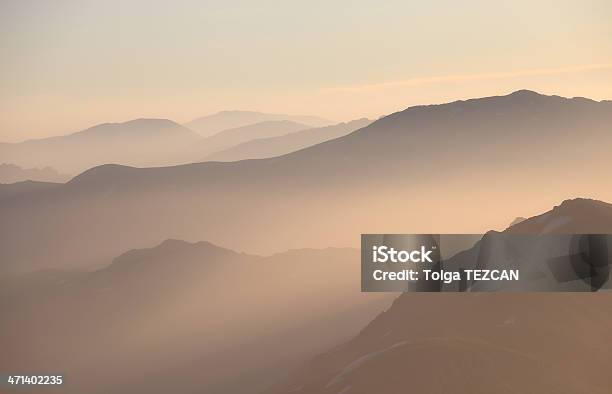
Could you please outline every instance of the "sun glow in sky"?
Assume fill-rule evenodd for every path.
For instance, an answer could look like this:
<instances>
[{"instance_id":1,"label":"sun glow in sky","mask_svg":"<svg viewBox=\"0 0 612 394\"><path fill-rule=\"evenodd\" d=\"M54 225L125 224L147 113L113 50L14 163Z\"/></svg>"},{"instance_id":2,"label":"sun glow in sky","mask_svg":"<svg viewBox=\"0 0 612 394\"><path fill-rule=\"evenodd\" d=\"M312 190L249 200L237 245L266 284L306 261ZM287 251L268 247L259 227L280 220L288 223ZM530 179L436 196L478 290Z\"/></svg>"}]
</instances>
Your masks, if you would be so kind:
<instances>
[{"instance_id":1,"label":"sun glow in sky","mask_svg":"<svg viewBox=\"0 0 612 394\"><path fill-rule=\"evenodd\" d=\"M171 1L50 1L14 0L0 2L0 141L14 141L73 132L101 122L123 121L143 117L169 118L181 122L220 110L237 109L315 115L341 121L367 116L373 118L415 105L506 93L523 88L550 94L612 100L612 2L606 0L493 2L482 0L462 1L272 1Z\"/></svg>"}]
</instances>

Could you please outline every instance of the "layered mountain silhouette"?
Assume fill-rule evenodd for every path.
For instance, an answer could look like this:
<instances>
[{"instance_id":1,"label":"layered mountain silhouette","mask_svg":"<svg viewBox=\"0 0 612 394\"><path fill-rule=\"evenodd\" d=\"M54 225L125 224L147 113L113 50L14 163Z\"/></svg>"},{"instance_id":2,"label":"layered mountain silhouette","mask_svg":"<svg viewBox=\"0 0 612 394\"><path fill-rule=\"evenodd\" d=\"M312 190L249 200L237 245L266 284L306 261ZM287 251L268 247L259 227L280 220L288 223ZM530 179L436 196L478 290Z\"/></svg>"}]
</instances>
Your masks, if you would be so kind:
<instances>
[{"instance_id":1,"label":"layered mountain silhouette","mask_svg":"<svg viewBox=\"0 0 612 394\"><path fill-rule=\"evenodd\" d=\"M305 148L325 141L343 136L368 125L373 121L366 119L359 119L353 121L330 126L303 130L284 135L266 138L258 138L238 144L230 148L209 155L206 159L213 161L234 161L248 159L253 159L266 158L278 156Z\"/></svg>"},{"instance_id":2,"label":"layered mountain silhouette","mask_svg":"<svg viewBox=\"0 0 612 394\"><path fill-rule=\"evenodd\" d=\"M360 233L478 233L505 226L509 215L540 212L557 201L589 191L589 197L612 200L608 169L612 162L608 148L612 143L612 103L541 95L528 91L520 91L505 96L459 101L448 104L412 107L383 118L348 135L279 157L226 163L210 162L162 168L135 168L112 165L91 168L60 187L4 200L0 206L0 257L2 273L48 268L97 266L128 249L145 246L169 237L190 240L206 239L239 250L266 253L307 246L357 246Z\"/></svg>"},{"instance_id":3,"label":"layered mountain silhouette","mask_svg":"<svg viewBox=\"0 0 612 394\"><path fill-rule=\"evenodd\" d=\"M217 133L227 129L237 128L257 123L271 121L290 121L298 123L306 124L312 127L322 127L334 123L328 120L313 116L299 116L280 114L263 113L252 111L222 111L214 114L201 117L193 120L185 124L186 127L196 131L205 137L211 136Z\"/></svg>"},{"instance_id":4,"label":"layered mountain silhouette","mask_svg":"<svg viewBox=\"0 0 612 394\"><path fill-rule=\"evenodd\" d=\"M565 293L549 294L520 293L440 294L406 293L397 298L390 309L381 314L369 324L352 340L318 356L268 393L377 393L384 394L412 392L425 393L455 392L460 393L490 393L492 389L499 393L534 392L579 393L607 393L612 385L612 379L607 372L608 362L612 354L612 292L572 294ZM528 219L508 229L507 233L555 234L560 218L567 221L564 232L612 232L612 205L593 200L577 199L566 202L545 214ZM583 226L598 213L600 218L592 228ZM457 254L456 259L465 258L465 254Z\"/></svg>"},{"instance_id":5,"label":"layered mountain silhouette","mask_svg":"<svg viewBox=\"0 0 612 394\"><path fill-rule=\"evenodd\" d=\"M173 165L201 161L214 152L227 149L250 140L280 136L311 128L315 125L328 123L316 118L300 117L312 123L301 123L275 115L238 117L246 121L250 120L254 123L232 122L219 122L228 126L205 137L172 121L164 119L138 119L126 122L101 124L79 132L68 135L15 143L0 143L0 153L5 160L9 160L19 165L3 165L0 169L0 183L6 183L27 180L65 182L70 176L56 174L52 166L65 173L75 174L97 165L112 164L130 165L139 167ZM300 148L320 142L326 138L313 138L309 145L305 139ZM19 166L45 167L41 170L32 169L21 170ZM260 118L269 120L255 121Z\"/></svg>"},{"instance_id":6,"label":"layered mountain silhouette","mask_svg":"<svg viewBox=\"0 0 612 394\"><path fill-rule=\"evenodd\" d=\"M115 392L148 393L186 392L227 393L256 392L272 384L298 364L338 342L345 341L391 302L390 294L363 294L358 291L359 251L350 249L295 250L267 257L239 253L205 242L191 243L167 239L156 247L129 251L114 259L111 265L94 272L62 271L42 271L0 280L0 313L10 324L3 327L0 339L3 355L0 359L0 370L17 370L60 371L70 378L62 393L104 393Z\"/></svg>"},{"instance_id":7,"label":"layered mountain silhouette","mask_svg":"<svg viewBox=\"0 0 612 394\"><path fill-rule=\"evenodd\" d=\"M6 143L0 144L0 156L6 161L25 167L42 167L51 166L63 173L74 174L97 165L109 163L118 163L137 166L149 164L173 151L187 148L200 137L196 133L172 121L165 119L138 119L121 123L105 123L68 135L27 141L19 143Z\"/></svg>"},{"instance_id":8,"label":"layered mountain silhouette","mask_svg":"<svg viewBox=\"0 0 612 394\"><path fill-rule=\"evenodd\" d=\"M194 143L191 147L176 154L174 161L183 163L188 162L200 162L208 159L208 156L214 152L221 151L232 147L255 139L277 137L297 132L301 130L310 129L309 125L288 120L274 120L272 121L264 121L239 127L226 129Z\"/></svg>"},{"instance_id":9,"label":"layered mountain silhouette","mask_svg":"<svg viewBox=\"0 0 612 394\"><path fill-rule=\"evenodd\" d=\"M22 168L13 164L7 163L2 163L0 166L0 184L14 183L16 182L29 181L52 182L59 183L67 181L69 177L61 174L51 167L37 168Z\"/></svg>"}]
</instances>

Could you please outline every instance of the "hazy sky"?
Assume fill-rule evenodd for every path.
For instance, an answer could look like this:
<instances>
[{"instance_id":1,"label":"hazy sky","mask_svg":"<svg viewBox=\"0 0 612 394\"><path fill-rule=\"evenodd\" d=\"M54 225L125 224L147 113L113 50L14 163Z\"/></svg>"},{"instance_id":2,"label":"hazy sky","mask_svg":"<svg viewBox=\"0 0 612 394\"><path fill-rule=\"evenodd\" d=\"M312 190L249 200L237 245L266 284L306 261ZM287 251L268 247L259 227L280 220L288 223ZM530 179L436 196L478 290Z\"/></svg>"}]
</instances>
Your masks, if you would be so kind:
<instances>
[{"instance_id":1,"label":"hazy sky","mask_svg":"<svg viewBox=\"0 0 612 394\"><path fill-rule=\"evenodd\" d=\"M15 141L76 131L100 122L121 121L139 117L163 117L182 122L223 109L241 109L317 115L340 121L364 116L375 117L413 105L510 92L523 87L549 94L612 100L612 4L609 0L551 1L517 0L505 2L484 0L464 1L299 1L168 1L0 0L0 141Z\"/></svg>"}]
</instances>

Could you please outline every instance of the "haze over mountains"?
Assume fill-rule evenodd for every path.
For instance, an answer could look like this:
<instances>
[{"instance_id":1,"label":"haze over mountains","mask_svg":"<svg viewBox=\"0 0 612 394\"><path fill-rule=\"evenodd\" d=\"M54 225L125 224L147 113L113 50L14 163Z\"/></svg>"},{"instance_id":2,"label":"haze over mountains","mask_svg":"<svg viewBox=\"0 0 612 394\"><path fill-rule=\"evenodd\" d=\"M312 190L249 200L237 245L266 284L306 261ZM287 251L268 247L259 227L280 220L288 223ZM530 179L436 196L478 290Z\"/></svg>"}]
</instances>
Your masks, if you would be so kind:
<instances>
[{"instance_id":1,"label":"haze over mountains","mask_svg":"<svg viewBox=\"0 0 612 394\"><path fill-rule=\"evenodd\" d=\"M126 252L102 269L92 272L50 270L0 279L0 312L11 324L3 327L0 344L8 357L0 358L0 368L60 369L71 378L63 393L130 391L134 393L198 392L230 394L259 391L272 386L266 393L405 393L408 388L421 393L458 392L489 393L492 386L504 393L524 392L605 393L612 383L607 369L612 350L612 293L579 294L401 294L387 311L374 316L388 306L393 294L359 292L359 251L351 249L295 250L266 257L238 253L206 242L191 243L168 239L155 247ZM562 218L567 232L585 232L584 223L593 217L601 218L597 229L612 233L612 205L598 201L578 199L566 201L549 211L509 228L507 232L542 233L542 227L553 230Z\"/></svg>"},{"instance_id":2,"label":"haze over mountains","mask_svg":"<svg viewBox=\"0 0 612 394\"><path fill-rule=\"evenodd\" d=\"M612 200L608 169L612 163L608 148L612 143L612 103L541 95L523 90L509 95L454 102L449 104L413 107L383 118L348 135L276 158L223 163L210 162L172 167L139 169L121 166L100 166L87 171L62 186L0 203L0 233L0 257L4 273L56 267L94 267L129 249L146 246L170 237L194 241L204 239L237 250L266 253L307 246L357 246L360 233L400 233L481 232L505 225L509 217L539 210L569 196L582 195Z\"/></svg>"},{"instance_id":3,"label":"haze over mountains","mask_svg":"<svg viewBox=\"0 0 612 394\"><path fill-rule=\"evenodd\" d=\"M68 135L28 141L11 144L0 144L0 155L4 161L27 167L34 167L51 166L64 173L74 174L94 166L107 163L122 163L130 165L144 165L171 151L183 149L187 147L199 138L196 133L172 121L164 119L138 119L122 123L108 123L95 126L85 130Z\"/></svg>"},{"instance_id":4,"label":"haze over mountains","mask_svg":"<svg viewBox=\"0 0 612 394\"><path fill-rule=\"evenodd\" d=\"M166 119L138 119L120 123L104 123L73 134L16 143L0 143L0 155L6 162L25 167L45 167L46 173L33 173L30 169L29 176L37 179L24 178L29 174L4 176L14 182L26 180L57 181L51 178L49 165L63 173L74 175L94 166L106 164L118 164L142 167L172 165L203 161L205 157L218 150L223 150L252 139L274 137L329 123L317 117L280 115L241 111L226 111L202 118L194 124L202 131L203 124L208 124L210 133L199 133ZM321 136L311 140L313 144L333 137ZM58 174L57 178L65 181L71 177ZM2 182L2 173L9 170L0 168L0 182ZM300 123L292 119L304 120L310 123ZM15 169L11 168L13 174Z\"/></svg>"},{"instance_id":5,"label":"haze over mountains","mask_svg":"<svg viewBox=\"0 0 612 394\"><path fill-rule=\"evenodd\" d=\"M168 240L155 247L127 252L118 257L108 266L96 272L44 271L0 281L0 313L10 324L1 328L0 342L3 352L0 362L0 370L48 371L56 370L66 374L68 386L62 388L62 393L104 393L115 392L148 393L188 392L227 393L257 392L277 381L295 366L336 343L345 341L391 302L391 294L364 294L359 292L359 251L351 249L295 250L267 257L242 254L204 242L192 244L176 240Z\"/></svg>"},{"instance_id":6,"label":"haze over mountains","mask_svg":"<svg viewBox=\"0 0 612 394\"><path fill-rule=\"evenodd\" d=\"M307 116L263 113L252 111L222 111L217 113L195 119L185 124L186 127L196 131L205 137L211 136L223 130L237 128L257 123L272 121L290 121L309 125L313 127L323 127L331 124L334 122L314 116Z\"/></svg>"},{"instance_id":7,"label":"haze over mountains","mask_svg":"<svg viewBox=\"0 0 612 394\"><path fill-rule=\"evenodd\" d=\"M389 310L383 312L350 341L318 356L269 393L303 393L398 394L410 391L421 393L461 392L490 394L492 386L496 393L539 392L572 393L607 393L612 385L612 377L607 371L612 354L612 292L601 293L553 294L482 293L478 294L432 294L404 293L397 298ZM571 233L612 232L612 205L598 201L578 199L564 202L550 211L510 227L507 232L545 234L561 231ZM595 217L599 217L591 229L586 224ZM465 254L458 254L454 259L465 258ZM562 230L556 225L564 222Z\"/></svg>"},{"instance_id":8,"label":"haze over mountains","mask_svg":"<svg viewBox=\"0 0 612 394\"><path fill-rule=\"evenodd\" d=\"M174 161L178 163L187 163L204 161L206 157L215 152L226 149L253 139L275 137L293 133L297 131L312 128L309 125L287 120L274 120L272 121L264 121L239 127L226 129L195 143L188 149L177 153Z\"/></svg>"},{"instance_id":9,"label":"haze over mountains","mask_svg":"<svg viewBox=\"0 0 612 394\"><path fill-rule=\"evenodd\" d=\"M0 358L0 369L62 372L72 378L67 392L179 392L234 393L255 392L275 384L269 393L404 393L408 387L422 393L461 390L487 394L493 385L503 392L605 393L612 384L606 369L611 356L612 304L609 292L596 295L402 294L387 311L374 318L387 304L389 295L359 293L359 252L342 246L358 246L361 233L480 233L505 226L513 216L534 216L514 223L506 233L612 233L612 205L588 199L570 200L539 216L552 205L577 195L612 201L609 171L612 161L612 103L518 91L508 95L409 108L360 127L365 120L318 129L292 120L263 120L205 137L168 120L140 120L43 142L25 142L28 152L48 146L66 167L74 164L67 155L75 146L117 147L116 160L179 160L175 153L213 157L207 149L214 145L226 155L254 155L257 159L144 168L115 165L94 166L66 183L22 182L0 186L0 312L11 324L1 328L0 346L8 357ZM136 142L149 135L152 125L159 135L137 158L123 144L126 129ZM260 133L269 133L270 138L252 141ZM80 166L95 158L78 158ZM322 355L297 370L317 353Z\"/></svg>"},{"instance_id":10,"label":"haze over mountains","mask_svg":"<svg viewBox=\"0 0 612 394\"><path fill-rule=\"evenodd\" d=\"M30 180L30 181L53 182L66 182L70 177L59 173L51 167L37 168L22 168L13 164L3 163L0 166L0 183L12 183Z\"/></svg>"},{"instance_id":11,"label":"haze over mountains","mask_svg":"<svg viewBox=\"0 0 612 394\"><path fill-rule=\"evenodd\" d=\"M5 184L0 184L0 201L4 199L11 199L18 198L22 195L26 195L33 192L39 192L60 186L58 185L60 184L51 182L29 181L18 182Z\"/></svg>"},{"instance_id":12,"label":"haze over mountains","mask_svg":"<svg viewBox=\"0 0 612 394\"><path fill-rule=\"evenodd\" d=\"M291 133L274 137L264 137L253 139L236 145L232 147L209 155L206 159L212 161L234 161L248 159L253 159L266 158L278 156L288 153L332 139L343 136L370 124L373 121L366 119L360 119L349 122L342 123L335 125L298 131Z\"/></svg>"}]
</instances>

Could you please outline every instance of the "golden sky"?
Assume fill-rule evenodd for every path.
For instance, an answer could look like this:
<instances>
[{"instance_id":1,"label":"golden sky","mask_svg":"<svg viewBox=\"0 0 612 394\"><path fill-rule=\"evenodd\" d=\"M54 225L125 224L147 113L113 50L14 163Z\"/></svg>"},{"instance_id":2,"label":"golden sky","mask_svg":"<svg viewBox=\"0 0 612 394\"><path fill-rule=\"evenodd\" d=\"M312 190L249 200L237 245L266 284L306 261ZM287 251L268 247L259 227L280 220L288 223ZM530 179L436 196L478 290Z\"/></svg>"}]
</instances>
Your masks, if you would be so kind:
<instances>
[{"instance_id":1,"label":"golden sky","mask_svg":"<svg viewBox=\"0 0 612 394\"><path fill-rule=\"evenodd\" d=\"M415 105L505 93L524 88L550 94L612 100L612 2L606 0L558 1L516 0L511 2L471 1L307 1L145 1L7 0L0 3L0 141L14 141L73 132L101 122L123 121L141 117L161 117L183 122L220 110L237 109L316 115L340 121L366 116L373 118Z\"/></svg>"}]
</instances>

